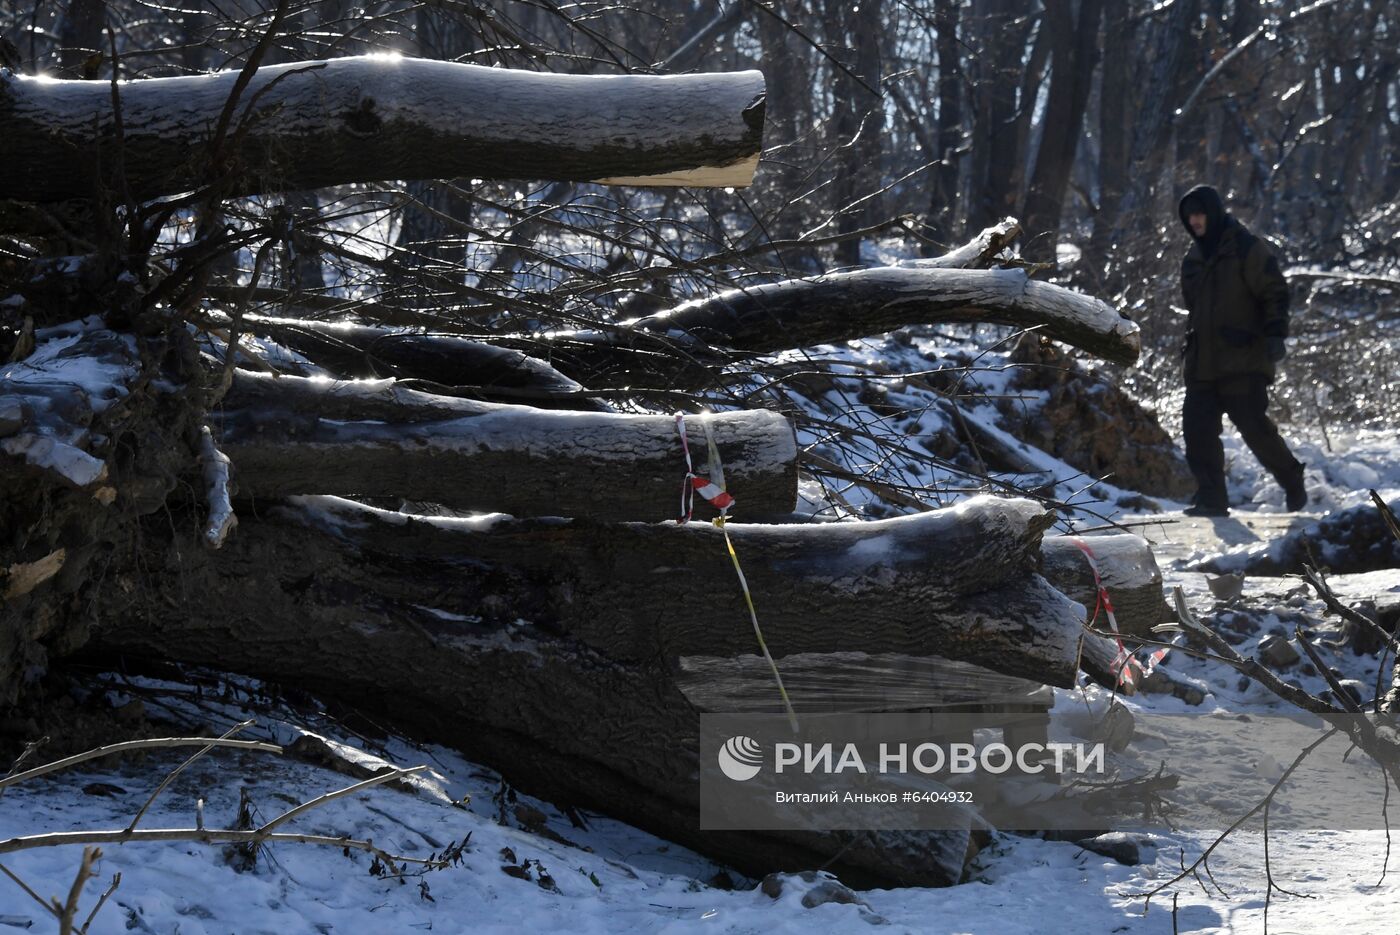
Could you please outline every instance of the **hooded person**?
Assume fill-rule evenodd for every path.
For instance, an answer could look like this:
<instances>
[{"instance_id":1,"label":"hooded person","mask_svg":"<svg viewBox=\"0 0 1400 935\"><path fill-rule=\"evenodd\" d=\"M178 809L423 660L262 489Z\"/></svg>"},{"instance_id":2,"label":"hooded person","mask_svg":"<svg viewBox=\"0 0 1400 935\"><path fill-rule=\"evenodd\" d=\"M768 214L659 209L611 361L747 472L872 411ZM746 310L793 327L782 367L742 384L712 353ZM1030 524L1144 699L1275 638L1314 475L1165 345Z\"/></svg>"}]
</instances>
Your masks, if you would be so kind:
<instances>
[{"instance_id":1,"label":"hooded person","mask_svg":"<svg viewBox=\"0 0 1400 935\"><path fill-rule=\"evenodd\" d=\"M1288 287L1273 249L1229 214L1217 190L1201 184L1189 190L1179 203L1179 216L1193 242L1182 264L1182 294L1189 313L1187 334L1182 351L1186 393L1183 408L1183 432L1188 464L1198 486L1188 515L1228 516L1228 496L1224 475L1224 453L1220 437L1223 415L1228 415L1251 451L1282 487L1290 512L1307 505L1302 464L1294 457L1267 414L1269 385L1274 380L1276 364L1285 357L1289 303Z\"/></svg>"}]
</instances>

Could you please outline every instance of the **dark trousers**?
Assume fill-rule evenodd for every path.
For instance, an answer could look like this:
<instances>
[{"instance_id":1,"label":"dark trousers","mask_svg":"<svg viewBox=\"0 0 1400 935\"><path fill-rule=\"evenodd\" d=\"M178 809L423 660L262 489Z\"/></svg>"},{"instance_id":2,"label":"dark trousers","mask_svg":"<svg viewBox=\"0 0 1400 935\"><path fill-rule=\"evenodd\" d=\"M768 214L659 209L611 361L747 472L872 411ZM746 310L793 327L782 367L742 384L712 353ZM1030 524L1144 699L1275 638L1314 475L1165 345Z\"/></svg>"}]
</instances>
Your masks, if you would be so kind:
<instances>
[{"instance_id":1,"label":"dark trousers","mask_svg":"<svg viewBox=\"0 0 1400 935\"><path fill-rule=\"evenodd\" d=\"M1183 409L1183 430L1187 463L1197 483L1196 505L1225 508L1228 504L1224 473L1224 452L1221 440L1222 416L1227 414L1250 450L1283 487L1287 488L1301 478L1304 466L1294 457L1266 412L1268 404L1268 381L1262 376L1233 378L1226 381L1188 381Z\"/></svg>"}]
</instances>

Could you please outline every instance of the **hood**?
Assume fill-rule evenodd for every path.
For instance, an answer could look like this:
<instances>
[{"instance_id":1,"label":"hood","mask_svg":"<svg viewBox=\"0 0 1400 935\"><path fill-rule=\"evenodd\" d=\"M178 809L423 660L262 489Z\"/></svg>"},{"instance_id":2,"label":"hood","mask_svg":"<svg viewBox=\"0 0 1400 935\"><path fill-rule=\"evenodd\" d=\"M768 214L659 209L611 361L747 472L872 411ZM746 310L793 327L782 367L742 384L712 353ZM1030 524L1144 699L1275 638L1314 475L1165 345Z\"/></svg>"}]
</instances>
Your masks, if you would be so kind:
<instances>
[{"instance_id":1,"label":"hood","mask_svg":"<svg viewBox=\"0 0 1400 935\"><path fill-rule=\"evenodd\" d=\"M1179 218L1189 234L1196 240L1207 257L1214 253L1223 232L1230 219L1225 209L1223 200L1217 190L1207 185L1197 185L1182 197L1178 207ZM1207 231L1203 237L1196 237L1187 222L1188 206L1198 207L1203 210L1207 217Z\"/></svg>"}]
</instances>

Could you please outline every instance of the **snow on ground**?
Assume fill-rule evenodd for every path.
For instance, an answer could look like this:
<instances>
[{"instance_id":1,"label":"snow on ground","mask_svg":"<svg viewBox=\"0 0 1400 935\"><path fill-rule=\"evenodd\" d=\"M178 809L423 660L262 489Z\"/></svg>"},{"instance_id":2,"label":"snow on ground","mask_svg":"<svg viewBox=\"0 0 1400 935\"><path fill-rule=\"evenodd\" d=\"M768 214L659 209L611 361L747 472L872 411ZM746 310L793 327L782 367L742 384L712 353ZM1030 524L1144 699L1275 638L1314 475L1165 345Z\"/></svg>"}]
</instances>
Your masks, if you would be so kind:
<instances>
[{"instance_id":1,"label":"snow on ground","mask_svg":"<svg viewBox=\"0 0 1400 935\"><path fill-rule=\"evenodd\" d=\"M1174 929L1170 896L1159 897L1145 914L1141 893L1174 874L1181 848L1190 858L1211 839L1205 832L1159 836L1145 864L1129 868L1068 843L1006 837L980 855L972 882L948 889L871 890L860 894L867 906L829 904L804 909L799 888L775 901L735 874L731 890L712 885L721 868L692 853L601 816L589 815L583 830L551 806L524 796L503 803L496 775L447 750L388 741L382 751L398 764L429 763L436 775L418 794L380 786L357 798L335 800L287 826L287 830L365 838L394 853L421 858L467 840L459 863L400 881L371 875L369 857L333 848L277 843L240 871L229 849L190 843L105 845L96 881L88 885L81 918L115 872L122 882L94 922L91 932L225 933L438 932L866 932L872 930L949 933L1138 932L1144 933L1260 931L1263 908L1262 839L1257 832L1241 832L1223 847L1211 868L1230 898L1182 884ZM1400 874L1376 888L1386 844L1383 832L1276 832L1271 847L1277 883L1314 898L1275 896L1270 918L1274 931L1315 931L1322 927L1372 933L1400 931ZM229 826L246 790L261 821L352 780L317 767L260 753L211 753L177 779L143 820L142 827L189 827L201 796L208 826ZM89 828L123 828L160 778L182 758L166 752L135 763L106 761L17 785L0 800L5 836ZM77 846L6 854L2 863L45 896L65 894L80 857ZM17 887L0 888L0 925L44 931L53 923ZM228 725L246 713L235 704L204 705L204 716ZM286 742L292 729L263 713L261 735ZM1056 714L1082 707L1084 699L1062 691ZM1173 705L1150 697L1127 703L1138 711ZM1224 690L1207 705L1248 707ZM1101 708L1106 692L1090 688L1087 701Z\"/></svg>"}]
</instances>

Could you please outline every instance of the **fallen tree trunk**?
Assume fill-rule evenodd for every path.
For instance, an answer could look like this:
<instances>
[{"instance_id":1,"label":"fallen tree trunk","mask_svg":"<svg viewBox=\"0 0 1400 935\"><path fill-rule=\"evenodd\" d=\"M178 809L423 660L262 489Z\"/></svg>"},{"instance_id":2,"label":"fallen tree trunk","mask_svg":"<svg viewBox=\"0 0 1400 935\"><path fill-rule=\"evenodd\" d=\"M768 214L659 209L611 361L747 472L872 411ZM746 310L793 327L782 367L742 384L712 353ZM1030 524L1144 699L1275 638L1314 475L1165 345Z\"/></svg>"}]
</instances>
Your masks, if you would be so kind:
<instances>
[{"instance_id":1,"label":"fallen tree trunk","mask_svg":"<svg viewBox=\"0 0 1400 935\"><path fill-rule=\"evenodd\" d=\"M930 885L960 880L973 836L968 832L799 834L699 832L697 828L698 711L673 678L681 656L751 653L756 645L718 530L705 524L596 524L577 521L411 518L332 498L307 498L247 516L220 553L197 547L198 531L183 523L161 553L164 572L136 588L124 571L101 584L102 623L94 647L104 659L117 654L208 664L291 683L381 715L421 736L449 742L534 793L609 813L756 874L783 867L827 865L856 885ZM1026 501L981 500L932 514L873 523L769 527L729 527L757 599L767 644L780 656L847 651L956 654L997 669L1063 685L1072 680L1081 609L1052 590L1033 571L1046 513Z\"/></svg>"},{"instance_id":2,"label":"fallen tree trunk","mask_svg":"<svg viewBox=\"0 0 1400 935\"><path fill-rule=\"evenodd\" d=\"M541 178L626 184L744 186L751 182L761 148L765 88L760 72L674 76L572 76L383 56L368 56L260 67L244 91L226 139L235 150L224 155L240 172L226 194L285 191L387 179L480 178ZM207 148L240 73L120 81L121 159L97 159L96 154L116 145L112 87L108 82L58 81L0 73L0 198L41 203L94 195L96 165L120 162L129 194L139 199L184 192L205 182L204 161L190 156Z\"/></svg>"},{"instance_id":3,"label":"fallen tree trunk","mask_svg":"<svg viewBox=\"0 0 1400 935\"><path fill-rule=\"evenodd\" d=\"M320 493L397 497L438 503L463 510L504 512L524 516L607 516L614 519L677 519L685 464L675 421L671 416L552 411L433 395L405 388L392 381L345 381L239 373L220 407L209 414L219 447L231 460L241 495L259 497ZM755 410L690 417L687 422L697 473L708 473L703 427L710 427L739 516L760 517L790 513L796 505L797 449L792 427L780 413ZM698 495L695 508L703 515L715 514Z\"/></svg>"},{"instance_id":4,"label":"fallen tree trunk","mask_svg":"<svg viewBox=\"0 0 1400 935\"><path fill-rule=\"evenodd\" d=\"M516 402L544 408L564 408L608 411L606 406L588 397L582 386L546 363L524 353L456 335L426 333L353 324L309 321L300 319L245 316L242 327L294 350L337 376L345 378L391 377L424 381L457 391L451 395L470 393L496 402Z\"/></svg>"},{"instance_id":5,"label":"fallen tree trunk","mask_svg":"<svg viewBox=\"0 0 1400 935\"><path fill-rule=\"evenodd\" d=\"M1161 573L1147 540L1130 532L1082 537L1046 536L1042 542L1042 572L1058 590L1085 606L1091 618L1097 612L1096 629L1108 630L1105 612L1100 608L1094 572L1095 567L1112 604L1119 629L1124 635L1147 639L1160 639L1151 629L1164 620L1167 609ZM1080 547L1080 541L1093 553L1093 565Z\"/></svg>"},{"instance_id":6,"label":"fallen tree trunk","mask_svg":"<svg viewBox=\"0 0 1400 935\"><path fill-rule=\"evenodd\" d=\"M1141 351L1139 326L1099 300L1052 284L1033 281L1020 269L878 268L755 286L689 302L654 316L625 322L607 331L566 332L525 339L503 334L490 340L545 358L568 375L595 389L613 387L702 388L722 379L718 368L734 361L793 348L841 342L895 330L908 325L946 322L989 323L1031 329L1117 363L1132 363Z\"/></svg>"},{"instance_id":7,"label":"fallen tree trunk","mask_svg":"<svg viewBox=\"0 0 1400 935\"><path fill-rule=\"evenodd\" d=\"M764 353L864 337L916 323L945 322L993 323L1025 328L1038 327L1043 335L1069 343L1113 362L1133 363L1141 350L1138 326L1100 300L1050 284L1034 281L1020 269L884 268L832 274L727 291L713 297L689 302L661 314L629 323L636 328L658 334L680 334L695 342Z\"/></svg>"},{"instance_id":8,"label":"fallen tree trunk","mask_svg":"<svg viewBox=\"0 0 1400 935\"><path fill-rule=\"evenodd\" d=\"M755 602L766 643L775 655L850 651L940 655L1068 688L1073 684L1083 611L1037 575L1038 546L1049 515L1031 501L982 499L965 506L878 522L773 526L729 523L728 529ZM396 556L406 569L447 565L455 569L451 580L426 588L411 574L375 586L406 600L429 592L450 603L447 609L505 623L525 619L621 660L753 653L756 641L721 531L708 524L595 523L584 520L410 517L335 498L306 498L284 509L297 518L353 542L363 552Z\"/></svg>"},{"instance_id":9,"label":"fallen tree trunk","mask_svg":"<svg viewBox=\"0 0 1400 935\"><path fill-rule=\"evenodd\" d=\"M651 317L625 322L607 331L558 332L545 336L496 335L485 340L535 356L591 388L699 389L716 381L720 365L763 354L860 338L913 324L979 322L1030 328L1111 361L1127 363L1136 359L1141 345L1138 326L1101 301L1054 285L1032 281L1019 269L881 268L757 286L691 302ZM467 372L472 364L470 343L457 338L420 335L411 343L414 350L395 359L399 374L446 382L430 374ZM385 329L363 329L349 341L356 346L393 344L401 333ZM304 321L296 327L304 334L338 340L340 326ZM314 338L288 336L311 356L319 352L310 343Z\"/></svg>"}]
</instances>

